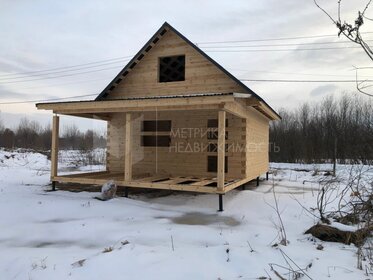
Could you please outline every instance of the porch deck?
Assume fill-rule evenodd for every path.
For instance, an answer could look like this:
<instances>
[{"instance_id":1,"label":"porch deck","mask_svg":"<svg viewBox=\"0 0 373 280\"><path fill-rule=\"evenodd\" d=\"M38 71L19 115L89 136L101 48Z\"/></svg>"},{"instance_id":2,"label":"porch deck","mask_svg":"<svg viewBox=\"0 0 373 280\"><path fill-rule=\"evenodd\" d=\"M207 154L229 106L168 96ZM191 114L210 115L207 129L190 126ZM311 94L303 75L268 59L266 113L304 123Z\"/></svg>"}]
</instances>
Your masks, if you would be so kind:
<instances>
[{"instance_id":1,"label":"porch deck","mask_svg":"<svg viewBox=\"0 0 373 280\"><path fill-rule=\"evenodd\" d=\"M112 173L105 171L95 172L74 174L62 175L56 176L52 178L53 181L70 183L102 185L109 180L114 180L118 186L140 188L161 189L185 191L209 193L222 194L227 192L249 181L249 178L241 179L233 179L224 181L224 189L217 189L218 182L216 178L185 176L170 176L166 175L146 176L132 179L131 181L124 181L124 173Z\"/></svg>"}]
</instances>

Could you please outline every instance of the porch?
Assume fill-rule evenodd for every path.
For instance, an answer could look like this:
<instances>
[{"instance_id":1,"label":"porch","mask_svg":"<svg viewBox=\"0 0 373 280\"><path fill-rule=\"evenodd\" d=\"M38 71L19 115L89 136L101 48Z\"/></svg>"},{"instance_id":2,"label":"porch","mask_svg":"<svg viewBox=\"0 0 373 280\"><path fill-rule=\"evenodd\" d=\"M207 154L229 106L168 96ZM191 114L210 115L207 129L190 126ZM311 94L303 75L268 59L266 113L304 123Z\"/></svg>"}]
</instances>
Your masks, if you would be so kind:
<instances>
[{"instance_id":1,"label":"porch","mask_svg":"<svg viewBox=\"0 0 373 280\"><path fill-rule=\"evenodd\" d=\"M271 119L272 112L261 103L255 100L248 95L228 93L223 94L199 94L183 96L174 96L120 99L118 100L67 102L37 104L38 109L53 110L54 114L53 118L51 160L51 182L63 182L83 184L96 184L100 185L110 180L114 180L117 185L125 187L160 189L223 194L257 177L261 174L255 171L249 174L246 164L247 156L245 151L230 153L225 147L233 141L241 141L245 148L247 128L246 122L253 114L250 110L262 113ZM147 170L151 164L156 165L162 156L157 156L159 148L155 148L155 152L144 149L148 162L137 162L136 152L140 142L139 126L135 124L135 119L139 119L137 114L155 112L156 116L173 112L183 121L198 123L204 123L202 127L207 127L205 116L199 120L190 121L190 117L200 112L216 114L216 124L217 134L215 139L208 142L215 147L214 157L216 161L215 171L203 172L197 168L201 167L200 158L196 157L190 159L187 165L183 164L189 156L185 153L171 154L165 152L163 156L164 163L173 160L164 170ZM100 172L60 175L58 171L59 115L66 115L89 118L96 118L107 121L113 127L115 134L110 136L113 143L107 145L113 150L112 154L117 157L110 162L115 162L115 169L111 164L106 171ZM235 161L230 165L232 171L227 173L227 159ZM158 136L158 130L153 133L144 132L142 136ZM227 127L227 121L230 116L230 124L237 122L237 127ZM206 158L211 152L207 151L203 154ZM225 136L229 129L229 139Z\"/></svg>"}]
</instances>

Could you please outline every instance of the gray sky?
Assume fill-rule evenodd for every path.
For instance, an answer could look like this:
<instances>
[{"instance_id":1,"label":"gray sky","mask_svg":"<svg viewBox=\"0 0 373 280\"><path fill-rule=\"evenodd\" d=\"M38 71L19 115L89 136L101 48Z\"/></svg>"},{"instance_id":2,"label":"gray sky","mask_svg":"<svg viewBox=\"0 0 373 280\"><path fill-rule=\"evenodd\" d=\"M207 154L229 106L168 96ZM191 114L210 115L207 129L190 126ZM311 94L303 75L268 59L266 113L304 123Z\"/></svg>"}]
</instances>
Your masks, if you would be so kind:
<instances>
[{"instance_id":1,"label":"gray sky","mask_svg":"<svg viewBox=\"0 0 373 280\"><path fill-rule=\"evenodd\" d=\"M252 50L275 50L277 51L233 52L212 52L212 50L233 50L228 48L217 49L203 48L209 45L201 43L215 41L229 41L337 34L336 30L327 17L314 5L312 0L265 0L261 1L235 0L230 1L212 0L167 1L79 0L72 1L22 0L0 0L0 102L46 99L79 95L98 94L125 65L127 60L118 58L128 57L135 54L162 24L167 21L192 41L198 45L225 68L240 79L279 79L322 80L355 79L355 73L352 66L368 66L373 65L360 48L350 48L300 51L295 49L334 47L356 47L353 43L324 45L272 46L282 44L342 42L347 40L330 37L308 39L250 42L237 44L229 43L219 46L253 46ZM356 84L332 83L287 83L245 82L249 87L260 95L275 109L282 107L296 107L303 101L319 100L329 94L339 95L343 92L353 92ZM34 104L18 104L14 105L0 105L1 117L7 126L13 126L21 116L27 115L44 123L50 121L51 113L36 110ZM365 1L342 1L342 17L350 20L354 19L358 10L364 8ZM57 69L55 74L43 75L28 74L14 75L14 73L32 72L95 62L110 59L117 59L96 64L90 64L79 67ZM337 10L337 1L319 0L328 11L335 15ZM362 31L373 31L372 24L367 22ZM373 75L370 71L360 73L368 78ZM373 17L373 8L366 13L368 17ZM373 38L373 34L365 34L366 39ZM90 127L91 123L86 121L83 126ZM257 45L271 45L263 48Z\"/></svg>"}]
</instances>

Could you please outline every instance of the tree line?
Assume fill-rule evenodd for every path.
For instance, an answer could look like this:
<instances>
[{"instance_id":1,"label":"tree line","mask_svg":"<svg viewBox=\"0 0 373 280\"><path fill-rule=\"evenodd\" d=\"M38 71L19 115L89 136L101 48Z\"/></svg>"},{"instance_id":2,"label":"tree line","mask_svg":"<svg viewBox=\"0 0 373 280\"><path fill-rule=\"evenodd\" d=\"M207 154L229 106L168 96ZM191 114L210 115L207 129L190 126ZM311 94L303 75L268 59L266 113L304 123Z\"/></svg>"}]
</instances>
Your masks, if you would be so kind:
<instances>
[{"instance_id":1,"label":"tree line","mask_svg":"<svg viewBox=\"0 0 373 280\"><path fill-rule=\"evenodd\" d=\"M46 151L51 149L51 129L50 125L43 126L39 123L23 117L15 129L6 128L0 120L0 147L12 149L15 148L22 148L40 150ZM59 140L59 149L90 150L96 147L100 147L102 148L106 147L106 138L97 132L92 130L88 130L84 132L80 131L76 125L69 125L64 128Z\"/></svg>"},{"instance_id":2,"label":"tree line","mask_svg":"<svg viewBox=\"0 0 373 280\"><path fill-rule=\"evenodd\" d=\"M279 151L270 151L270 160L277 162L291 162L316 163L329 162L336 158L339 163L361 162L367 164L372 163L373 159L373 110L372 99L366 98L356 94L345 94L338 98L333 98L333 96L328 96L321 101L316 103L303 103L298 109L282 109L278 111L282 119L281 121L273 122L270 127L270 140L272 144L279 147Z\"/></svg>"}]
</instances>

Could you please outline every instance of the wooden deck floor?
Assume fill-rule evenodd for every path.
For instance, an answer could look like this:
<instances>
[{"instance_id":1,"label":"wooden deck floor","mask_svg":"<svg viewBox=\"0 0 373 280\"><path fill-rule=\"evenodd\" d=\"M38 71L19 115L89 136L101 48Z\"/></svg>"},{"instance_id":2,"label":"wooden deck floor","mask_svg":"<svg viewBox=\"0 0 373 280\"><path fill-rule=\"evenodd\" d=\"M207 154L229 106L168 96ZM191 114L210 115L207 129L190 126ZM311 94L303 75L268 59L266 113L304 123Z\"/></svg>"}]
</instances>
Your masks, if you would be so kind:
<instances>
[{"instance_id":1,"label":"wooden deck floor","mask_svg":"<svg viewBox=\"0 0 373 280\"><path fill-rule=\"evenodd\" d=\"M114 180L117 185L120 186L140 188L161 189L187 191L209 193L225 193L249 181L251 179L234 179L225 181L224 190L217 190L217 178L198 177L188 176L189 177L160 175L154 176L145 176L141 178L136 178L128 182L124 181L124 173L110 173L106 171L101 172L96 172L75 174L56 176L52 178L53 181L60 182L84 184L94 184L101 185L110 180Z\"/></svg>"}]
</instances>

